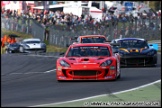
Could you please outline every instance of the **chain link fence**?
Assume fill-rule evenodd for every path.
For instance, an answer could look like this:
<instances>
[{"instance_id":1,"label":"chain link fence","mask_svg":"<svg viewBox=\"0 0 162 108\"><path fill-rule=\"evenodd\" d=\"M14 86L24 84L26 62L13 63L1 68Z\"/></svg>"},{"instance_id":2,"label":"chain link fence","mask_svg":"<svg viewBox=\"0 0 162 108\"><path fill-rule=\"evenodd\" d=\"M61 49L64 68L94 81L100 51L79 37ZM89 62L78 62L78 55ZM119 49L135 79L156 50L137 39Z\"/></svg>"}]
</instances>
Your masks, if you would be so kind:
<instances>
[{"instance_id":1,"label":"chain link fence","mask_svg":"<svg viewBox=\"0 0 162 108\"><path fill-rule=\"evenodd\" d=\"M7 30L15 31L24 33L25 34L30 34L35 38L40 38L43 42L44 40L44 35L45 31L44 27L37 22L35 22L37 21L31 18L22 18L18 17L20 18L14 17L8 17L10 18L1 17L1 27Z\"/></svg>"},{"instance_id":2,"label":"chain link fence","mask_svg":"<svg viewBox=\"0 0 162 108\"><path fill-rule=\"evenodd\" d=\"M125 21L120 19L118 20L103 21L97 24L90 23L88 22L84 24L78 24L80 25L75 24L70 26L66 25L50 25L45 28L39 23L35 20L31 18L17 18L13 17L7 18L1 17L1 27L10 30L22 32L26 34L30 34L34 37L36 38L40 38L42 41L47 40L49 44L54 45L56 45L62 47L66 47L66 45L71 43L70 40L71 37L85 35L104 35L110 40L117 38L135 37L136 38L144 38L148 40L161 40L161 18L147 19L139 19L129 20L129 19Z\"/></svg>"},{"instance_id":3,"label":"chain link fence","mask_svg":"<svg viewBox=\"0 0 162 108\"><path fill-rule=\"evenodd\" d=\"M91 34L98 35L104 35L109 39L107 40L111 40L115 38L124 38L131 37L140 38L144 38L148 40L161 40L161 20L159 19L139 19L141 20L129 21L125 21L127 22L121 21L106 21L102 22L96 26L92 24L81 25L70 27L64 25L60 26L58 25L49 27L49 43L51 44L60 46L64 47L67 45L65 44L70 44L70 38L75 36L88 35L93 35Z\"/></svg>"}]
</instances>

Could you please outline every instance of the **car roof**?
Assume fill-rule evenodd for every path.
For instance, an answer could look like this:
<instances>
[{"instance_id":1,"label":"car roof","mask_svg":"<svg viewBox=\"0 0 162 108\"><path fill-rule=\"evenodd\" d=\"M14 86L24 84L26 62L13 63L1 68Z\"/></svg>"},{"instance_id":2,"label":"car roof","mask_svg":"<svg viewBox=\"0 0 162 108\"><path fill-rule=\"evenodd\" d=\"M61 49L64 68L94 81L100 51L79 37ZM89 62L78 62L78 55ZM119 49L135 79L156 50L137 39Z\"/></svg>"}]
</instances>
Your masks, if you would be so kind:
<instances>
[{"instance_id":1,"label":"car roof","mask_svg":"<svg viewBox=\"0 0 162 108\"><path fill-rule=\"evenodd\" d=\"M91 37L107 37L103 35L85 35L83 36L79 36L80 38Z\"/></svg>"},{"instance_id":2,"label":"car roof","mask_svg":"<svg viewBox=\"0 0 162 108\"><path fill-rule=\"evenodd\" d=\"M78 46L106 46L104 47L112 46L108 43L77 43L70 45L71 47Z\"/></svg>"},{"instance_id":3,"label":"car roof","mask_svg":"<svg viewBox=\"0 0 162 108\"><path fill-rule=\"evenodd\" d=\"M115 41L124 40L138 40L145 41L145 39L141 38L123 38L119 39L114 39Z\"/></svg>"},{"instance_id":4,"label":"car roof","mask_svg":"<svg viewBox=\"0 0 162 108\"><path fill-rule=\"evenodd\" d=\"M24 41L40 41L40 39L38 38L29 38L27 39L22 40Z\"/></svg>"}]
</instances>

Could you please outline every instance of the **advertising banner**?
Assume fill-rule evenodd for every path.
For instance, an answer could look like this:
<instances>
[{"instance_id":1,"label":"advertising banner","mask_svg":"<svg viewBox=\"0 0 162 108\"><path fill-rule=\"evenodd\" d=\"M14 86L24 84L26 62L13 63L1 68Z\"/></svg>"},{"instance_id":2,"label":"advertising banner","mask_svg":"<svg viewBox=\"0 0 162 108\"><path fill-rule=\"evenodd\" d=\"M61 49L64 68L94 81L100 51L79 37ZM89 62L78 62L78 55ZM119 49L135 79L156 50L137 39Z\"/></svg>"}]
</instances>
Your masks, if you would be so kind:
<instances>
[{"instance_id":1,"label":"advertising banner","mask_svg":"<svg viewBox=\"0 0 162 108\"><path fill-rule=\"evenodd\" d=\"M125 2L125 11L132 11L133 9L133 2Z\"/></svg>"}]
</instances>

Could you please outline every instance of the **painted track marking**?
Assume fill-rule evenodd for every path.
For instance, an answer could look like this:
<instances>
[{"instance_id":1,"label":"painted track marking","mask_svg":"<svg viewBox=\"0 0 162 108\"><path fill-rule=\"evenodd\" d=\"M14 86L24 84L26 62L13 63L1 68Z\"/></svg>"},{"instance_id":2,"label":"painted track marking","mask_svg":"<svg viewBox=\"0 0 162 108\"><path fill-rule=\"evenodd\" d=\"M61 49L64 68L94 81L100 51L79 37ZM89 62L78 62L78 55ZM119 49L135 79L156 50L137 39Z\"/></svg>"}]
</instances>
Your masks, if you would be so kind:
<instances>
[{"instance_id":1,"label":"painted track marking","mask_svg":"<svg viewBox=\"0 0 162 108\"><path fill-rule=\"evenodd\" d=\"M54 103L44 104L40 105L28 106L31 107L38 107L43 106L54 105L67 103L74 102L81 101L89 99L96 98L102 96L107 96L107 94L101 94L103 95L98 95L85 98L79 99L68 101L60 102ZM152 85L156 83L161 82L161 78L160 80L155 81L151 83L146 84L141 86L130 89L126 90L113 93L112 93L108 95L115 94L113 95L123 93L135 90L145 87L150 86L148 85Z\"/></svg>"},{"instance_id":2,"label":"painted track marking","mask_svg":"<svg viewBox=\"0 0 162 108\"><path fill-rule=\"evenodd\" d=\"M45 73L55 72L56 69L51 69L53 70L49 70L44 72L33 72L21 73L11 73L8 75L10 75L23 74L31 74L40 73L44 74Z\"/></svg>"}]
</instances>

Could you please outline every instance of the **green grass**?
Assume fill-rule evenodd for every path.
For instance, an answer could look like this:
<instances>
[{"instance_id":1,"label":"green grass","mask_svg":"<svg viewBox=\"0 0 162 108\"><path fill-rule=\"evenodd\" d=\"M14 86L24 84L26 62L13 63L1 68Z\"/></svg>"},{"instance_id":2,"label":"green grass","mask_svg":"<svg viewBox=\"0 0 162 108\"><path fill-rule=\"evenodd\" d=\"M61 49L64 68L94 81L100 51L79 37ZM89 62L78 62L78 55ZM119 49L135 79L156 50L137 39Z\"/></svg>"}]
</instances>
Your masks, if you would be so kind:
<instances>
[{"instance_id":1,"label":"green grass","mask_svg":"<svg viewBox=\"0 0 162 108\"><path fill-rule=\"evenodd\" d=\"M3 34L4 35L14 34L20 36L20 38L24 39L27 38L32 38L33 36L29 34L25 34L20 32L14 31L3 29L1 29L1 31ZM60 47L52 45L49 45L47 41L44 42L47 44L47 52L64 52L68 49L66 48ZM4 54L5 52L5 48L1 48L1 54Z\"/></svg>"},{"instance_id":2,"label":"green grass","mask_svg":"<svg viewBox=\"0 0 162 108\"><path fill-rule=\"evenodd\" d=\"M14 34L18 36L20 36L20 38L25 38L23 39L28 38L32 38L32 35L28 34L23 34L25 33L15 31L7 30L2 28L1 31L3 34L4 35Z\"/></svg>"}]
</instances>

